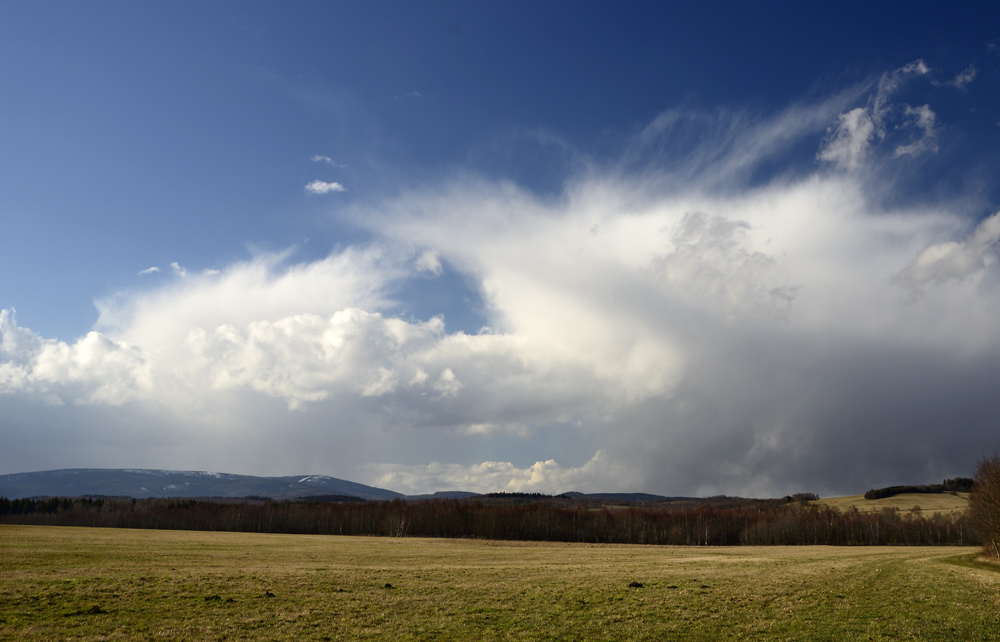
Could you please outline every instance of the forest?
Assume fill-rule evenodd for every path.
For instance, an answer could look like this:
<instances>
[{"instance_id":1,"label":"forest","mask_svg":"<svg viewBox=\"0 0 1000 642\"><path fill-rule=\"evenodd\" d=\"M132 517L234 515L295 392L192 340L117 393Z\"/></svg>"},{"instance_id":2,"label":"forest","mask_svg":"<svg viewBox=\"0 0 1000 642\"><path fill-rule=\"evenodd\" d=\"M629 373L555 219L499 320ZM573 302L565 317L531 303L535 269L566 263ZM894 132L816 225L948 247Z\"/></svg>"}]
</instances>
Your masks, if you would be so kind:
<instances>
[{"instance_id":1,"label":"forest","mask_svg":"<svg viewBox=\"0 0 1000 642\"><path fill-rule=\"evenodd\" d=\"M770 499L712 498L701 501L653 504L629 504L579 500L564 497L499 495L464 500L386 501L276 501L254 498L239 500L92 498L0 499L0 523L125 528L303 534L457 538L663 545L731 546L738 545L974 545L980 543L965 514L947 515L889 509L877 512L861 512L808 504L809 497Z\"/></svg>"}]
</instances>

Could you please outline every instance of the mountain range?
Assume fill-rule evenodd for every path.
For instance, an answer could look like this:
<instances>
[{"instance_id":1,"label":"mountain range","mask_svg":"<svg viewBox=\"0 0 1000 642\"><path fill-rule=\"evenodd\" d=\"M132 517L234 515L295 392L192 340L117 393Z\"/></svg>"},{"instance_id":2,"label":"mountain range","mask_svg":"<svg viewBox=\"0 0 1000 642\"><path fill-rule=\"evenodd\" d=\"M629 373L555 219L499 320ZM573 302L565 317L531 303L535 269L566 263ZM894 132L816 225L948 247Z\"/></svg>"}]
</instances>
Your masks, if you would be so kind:
<instances>
[{"instance_id":1,"label":"mountain range","mask_svg":"<svg viewBox=\"0 0 1000 642\"><path fill-rule=\"evenodd\" d=\"M303 475L268 477L199 471L180 471L145 469L62 469L0 475L0 497L11 499L48 497L103 496L120 496L137 498L166 497L209 498L233 498L256 497L278 500L337 496L373 500L463 499L478 496L477 492L443 491L430 494L408 496L397 492L323 475ZM563 495L567 497L641 502L665 500L669 498L642 493L601 493L587 494L573 492Z\"/></svg>"},{"instance_id":2,"label":"mountain range","mask_svg":"<svg viewBox=\"0 0 1000 642\"><path fill-rule=\"evenodd\" d=\"M371 500L389 500L405 497L396 492L322 475L310 475L267 477L198 471L180 471L137 469L63 469L57 470L0 475L0 495L10 499L47 496L124 496L137 498L160 497L263 497L273 499L291 499L323 495L339 495Z\"/></svg>"}]
</instances>

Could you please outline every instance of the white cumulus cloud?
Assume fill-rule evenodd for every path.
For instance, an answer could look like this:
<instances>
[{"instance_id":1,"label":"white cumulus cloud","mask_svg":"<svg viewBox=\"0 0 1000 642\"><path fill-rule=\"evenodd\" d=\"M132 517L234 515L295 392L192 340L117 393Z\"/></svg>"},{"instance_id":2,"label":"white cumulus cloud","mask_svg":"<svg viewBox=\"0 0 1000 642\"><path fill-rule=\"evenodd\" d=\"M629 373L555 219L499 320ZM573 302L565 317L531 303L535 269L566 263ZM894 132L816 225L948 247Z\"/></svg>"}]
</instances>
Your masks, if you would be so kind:
<instances>
[{"instance_id":1,"label":"white cumulus cloud","mask_svg":"<svg viewBox=\"0 0 1000 642\"><path fill-rule=\"evenodd\" d=\"M979 275L996 262L996 252L1000 239L1000 211L982 221L968 238L960 241L947 241L931 245L920 252L914 260L896 275L896 282L904 285L917 286L946 283L958 279Z\"/></svg>"},{"instance_id":2,"label":"white cumulus cloud","mask_svg":"<svg viewBox=\"0 0 1000 642\"><path fill-rule=\"evenodd\" d=\"M27 329L18 327L13 313L3 309L0 313L0 356L5 357L0 363L0 393L32 392L50 402L63 403L121 405L141 392L152 388L150 365L141 349L123 342L117 342L97 332L90 332L72 344L59 341L42 339Z\"/></svg>"},{"instance_id":3,"label":"white cumulus cloud","mask_svg":"<svg viewBox=\"0 0 1000 642\"><path fill-rule=\"evenodd\" d=\"M509 462L490 461L467 466L452 464L433 463L419 466L389 465L371 466L370 471L373 482L387 488L396 488L408 494L428 493L443 488L485 493L496 492L535 492L554 494L572 491L583 492L604 492L627 491L640 481L625 466L613 464L604 451L599 451L581 467L564 467L554 460L539 461L526 468L519 468Z\"/></svg>"},{"instance_id":4,"label":"white cumulus cloud","mask_svg":"<svg viewBox=\"0 0 1000 642\"><path fill-rule=\"evenodd\" d=\"M306 191L313 194L324 194L340 192L347 192L346 188L338 182L326 182L319 180L314 180L305 186Z\"/></svg>"}]
</instances>

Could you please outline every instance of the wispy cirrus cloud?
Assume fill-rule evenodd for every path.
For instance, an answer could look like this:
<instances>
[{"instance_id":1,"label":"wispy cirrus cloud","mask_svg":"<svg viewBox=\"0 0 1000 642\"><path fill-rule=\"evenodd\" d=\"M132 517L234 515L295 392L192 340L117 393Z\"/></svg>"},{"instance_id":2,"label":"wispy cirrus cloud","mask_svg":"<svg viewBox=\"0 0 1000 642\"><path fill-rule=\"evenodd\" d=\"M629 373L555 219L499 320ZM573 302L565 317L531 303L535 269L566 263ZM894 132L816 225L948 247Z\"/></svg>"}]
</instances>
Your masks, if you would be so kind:
<instances>
[{"instance_id":1,"label":"wispy cirrus cloud","mask_svg":"<svg viewBox=\"0 0 1000 642\"><path fill-rule=\"evenodd\" d=\"M338 163L328 156L316 154L309 159L313 162L326 164L334 167L343 169L347 167L347 165Z\"/></svg>"},{"instance_id":2,"label":"wispy cirrus cloud","mask_svg":"<svg viewBox=\"0 0 1000 642\"><path fill-rule=\"evenodd\" d=\"M915 107L905 104L903 112L908 125L920 133L909 143L898 145L893 152L896 157L922 154L926 152L933 153L939 149L936 140L936 114L926 105Z\"/></svg>"},{"instance_id":3,"label":"wispy cirrus cloud","mask_svg":"<svg viewBox=\"0 0 1000 642\"><path fill-rule=\"evenodd\" d=\"M964 90L971 83L976 79L978 72L977 68L971 64L953 78L944 82L935 82L935 84L952 86L958 89Z\"/></svg>"},{"instance_id":4,"label":"wispy cirrus cloud","mask_svg":"<svg viewBox=\"0 0 1000 642\"><path fill-rule=\"evenodd\" d=\"M897 105L892 102L893 95L910 77L926 75L931 71L922 60L917 60L882 76L878 81L877 90L863 107L856 107L839 116L837 126L829 128L827 137L817 155L817 159L833 163L844 170L855 171L862 167L875 145L883 142L891 131L905 131L916 128L923 136L906 144L900 145L894 150L897 156L918 154L927 151L936 151L934 140L934 129L935 115L927 105L915 108L908 105ZM900 121L897 116L901 110L904 116Z\"/></svg>"}]
</instances>

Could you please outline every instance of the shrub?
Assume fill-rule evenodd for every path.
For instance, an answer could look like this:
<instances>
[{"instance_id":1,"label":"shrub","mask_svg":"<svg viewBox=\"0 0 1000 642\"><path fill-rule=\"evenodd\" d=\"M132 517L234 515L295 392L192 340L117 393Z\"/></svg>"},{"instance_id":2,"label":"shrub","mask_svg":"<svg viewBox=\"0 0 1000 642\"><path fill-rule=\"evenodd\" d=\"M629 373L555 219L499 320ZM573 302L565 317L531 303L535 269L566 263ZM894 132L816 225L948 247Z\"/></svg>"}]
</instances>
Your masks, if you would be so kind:
<instances>
[{"instance_id":1,"label":"shrub","mask_svg":"<svg viewBox=\"0 0 1000 642\"><path fill-rule=\"evenodd\" d=\"M984 556L1000 560L1000 454L995 453L988 457L983 457L977 464L974 476L974 483L970 496L969 513L973 527L982 542Z\"/></svg>"}]
</instances>

